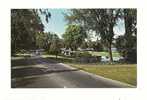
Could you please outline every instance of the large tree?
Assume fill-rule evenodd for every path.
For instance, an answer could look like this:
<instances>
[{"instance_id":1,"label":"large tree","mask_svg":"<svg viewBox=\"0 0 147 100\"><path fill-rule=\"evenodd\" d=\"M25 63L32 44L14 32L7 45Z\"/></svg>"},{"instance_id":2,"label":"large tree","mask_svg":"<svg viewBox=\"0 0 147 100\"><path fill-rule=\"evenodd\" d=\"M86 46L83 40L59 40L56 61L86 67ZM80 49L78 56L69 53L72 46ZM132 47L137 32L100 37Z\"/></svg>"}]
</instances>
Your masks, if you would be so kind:
<instances>
[{"instance_id":1,"label":"large tree","mask_svg":"<svg viewBox=\"0 0 147 100\"><path fill-rule=\"evenodd\" d=\"M66 31L63 35L64 41L66 48L71 48L72 50L76 50L77 48L81 46L81 45L85 40L85 39L87 36L85 29L79 25L69 25L66 29Z\"/></svg>"},{"instance_id":2,"label":"large tree","mask_svg":"<svg viewBox=\"0 0 147 100\"><path fill-rule=\"evenodd\" d=\"M114 31L113 31L115 24L116 26L118 15L119 17L119 9L75 9L71 10L71 13L66 15L66 19L70 22L68 23L77 23L81 25L83 25L84 28L90 31L92 30L94 32L99 36L100 36L102 42L108 49L110 57L110 62L112 62L113 61L112 52L111 48L114 35Z\"/></svg>"},{"instance_id":3,"label":"large tree","mask_svg":"<svg viewBox=\"0 0 147 100\"><path fill-rule=\"evenodd\" d=\"M58 35L54 34L50 35L52 36L52 40L51 38L50 42L49 46L50 45L49 49L49 53L52 54L56 55L56 60L57 58L57 57L60 52L60 48L62 47L62 43L60 37L59 39Z\"/></svg>"},{"instance_id":4,"label":"large tree","mask_svg":"<svg viewBox=\"0 0 147 100\"><path fill-rule=\"evenodd\" d=\"M39 16L39 12L47 17L46 21L50 17L50 13L46 10L32 9L12 9L11 12L11 48L12 54L19 50L24 49L29 50L27 49L32 49L36 48L36 37L35 37L37 32L42 32L44 29L44 27Z\"/></svg>"},{"instance_id":5,"label":"large tree","mask_svg":"<svg viewBox=\"0 0 147 100\"><path fill-rule=\"evenodd\" d=\"M137 26L136 28L137 20L137 10L135 9L123 9L122 12L122 20L124 20L125 28L125 34L123 36L119 36L116 40L116 46L121 55L125 58L126 61L136 63L137 59Z\"/></svg>"},{"instance_id":6,"label":"large tree","mask_svg":"<svg viewBox=\"0 0 147 100\"><path fill-rule=\"evenodd\" d=\"M40 48L48 49L49 41L50 41L49 38L50 34L49 36L50 33L38 32L37 31L35 38L36 36L36 47L42 49Z\"/></svg>"}]
</instances>

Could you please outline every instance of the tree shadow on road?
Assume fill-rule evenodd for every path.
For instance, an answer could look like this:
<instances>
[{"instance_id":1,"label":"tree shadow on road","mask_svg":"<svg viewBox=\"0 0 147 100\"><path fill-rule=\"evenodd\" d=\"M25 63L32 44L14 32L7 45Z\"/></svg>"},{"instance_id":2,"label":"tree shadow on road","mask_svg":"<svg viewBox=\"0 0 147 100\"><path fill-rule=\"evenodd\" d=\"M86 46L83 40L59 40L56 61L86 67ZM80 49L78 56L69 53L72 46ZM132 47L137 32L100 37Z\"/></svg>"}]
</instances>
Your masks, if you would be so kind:
<instances>
[{"instance_id":1,"label":"tree shadow on road","mask_svg":"<svg viewBox=\"0 0 147 100\"><path fill-rule=\"evenodd\" d=\"M81 70L78 68L71 69L65 68L60 68L60 65L58 65L58 63L65 62L70 62L71 60L63 58L57 58L57 59L50 57L43 58L39 57L25 57L22 59L11 59L11 79L12 79L11 82L11 87L16 87L16 83L13 81L12 80L15 79L19 79L17 78L21 79L21 82L19 82L23 84L27 84L29 83L34 81L32 80L36 80L37 77L43 75L55 73L58 73L69 72ZM45 68L40 68L42 67L38 64L43 64L47 65L47 67ZM56 66L57 64L58 66L57 68L52 68L54 66ZM48 63L50 67L51 66L51 68L49 68L48 67ZM41 67L36 67L36 65L39 66ZM23 82L25 81L27 80L27 82ZM35 67L32 67L33 66ZM32 77L34 78L31 78Z\"/></svg>"},{"instance_id":2,"label":"tree shadow on road","mask_svg":"<svg viewBox=\"0 0 147 100\"><path fill-rule=\"evenodd\" d=\"M28 58L20 59L14 59L16 60L12 59L11 60L11 67L18 66L27 66L32 65L41 64L43 62L56 63L57 63L59 62L51 58L42 58L40 57L36 58L26 57Z\"/></svg>"},{"instance_id":3,"label":"tree shadow on road","mask_svg":"<svg viewBox=\"0 0 147 100\"><path fill-rule=\"evenodd\" d=\"M11 79L11 87L14 88L18 87L22 87L28 84L35 82L35 80L36 80L40 77L44 75L53 74L51 73L56 73L71 72L81 70L77 68L75 69L68 69L60 70L62 69L58 70L60 69L54 70L47 70L43 68L22 68L20 69L14 69L12 70ZM17 80L18 78L19 80L19 81Z\"/></svg>"},{"instance_id":4,"label":"tree shadow on road","mask_svg":"<svg viewBox=\"0 0 147 100\"><path fill-rule=\"evenodd\" d=\"M68 72L81 70L79 68L71 69L55 69L51 70L53 69L49 70L51 69L41 68L35 68L31 67L33 68L29 67L31 68L26 68L16 69L12 69L11 79L12 78L16 78L29 76L38 75L49 74L53 73L57 73Z\"/></svg>"}]
</instances>

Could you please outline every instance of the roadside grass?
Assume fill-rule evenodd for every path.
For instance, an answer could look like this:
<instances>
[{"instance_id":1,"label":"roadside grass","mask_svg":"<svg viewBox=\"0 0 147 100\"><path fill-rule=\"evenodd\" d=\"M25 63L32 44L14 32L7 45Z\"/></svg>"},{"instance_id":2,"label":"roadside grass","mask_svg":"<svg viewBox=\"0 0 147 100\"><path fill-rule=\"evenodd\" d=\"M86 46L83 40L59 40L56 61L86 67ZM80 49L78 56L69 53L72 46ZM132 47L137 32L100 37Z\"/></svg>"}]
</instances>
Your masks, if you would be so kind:
<instances>
[{"instance_id":1,"label":"roadside grass","mask_svg":"<svg viewBox=\"0 0 147 100\"><path fill-rule=\"evenodd\" d=\"M71 65L73 67L79 68L85 71L96 74L97 75L98 75L108 78L115 80L116 80L130 84L136 86L137 84L137 69L136 64L121 64L107 65L103 64L105 65L91 64L74 64L70 63L67 65Z\"/></svg>"}]
</instances>

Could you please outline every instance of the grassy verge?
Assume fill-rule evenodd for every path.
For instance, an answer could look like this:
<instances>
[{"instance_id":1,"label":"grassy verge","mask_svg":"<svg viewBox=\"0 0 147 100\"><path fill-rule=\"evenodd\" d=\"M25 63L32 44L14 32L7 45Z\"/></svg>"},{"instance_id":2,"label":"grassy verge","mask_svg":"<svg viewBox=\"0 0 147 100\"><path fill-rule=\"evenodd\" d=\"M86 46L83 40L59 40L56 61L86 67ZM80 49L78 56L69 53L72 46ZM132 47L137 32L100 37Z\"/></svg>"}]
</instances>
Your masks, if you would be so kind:
<instances>
[{"instance_id":1,"label":"grassy verge","mask_svg":"<svg viewBox=\"0 0 147 100\"><path fill-rule=\"evenodd\" d=\"M137 82L137 69L135 64L127 64L117 65L119 64L113 65L104 65L88 64L73 64L69 63L69 65L74 66L72 67L80 68L85 71L92 73L108 78L115 80L116 80L130 84L136 86Z\"/></svg>"}]
</instances>

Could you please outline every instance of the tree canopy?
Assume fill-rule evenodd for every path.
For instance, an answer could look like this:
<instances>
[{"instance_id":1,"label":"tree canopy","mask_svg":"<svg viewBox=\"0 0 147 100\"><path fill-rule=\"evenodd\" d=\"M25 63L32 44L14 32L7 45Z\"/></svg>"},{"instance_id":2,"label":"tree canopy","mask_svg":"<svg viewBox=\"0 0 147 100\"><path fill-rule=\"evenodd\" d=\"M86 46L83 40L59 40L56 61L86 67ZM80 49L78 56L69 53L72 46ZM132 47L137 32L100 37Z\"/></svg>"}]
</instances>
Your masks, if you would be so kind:
<instances>
[{"instance_id":1,"label":"tree canopy","mask_svg":"<svg viewBox=\"0 0 147 100\"><path fill-rule=\"evenodd\" d=\"M114 33L113 29L116 24L117 20L117 19L119 16L119 9L73 9L72 8L71 13L66 15L66 19L67 19L69 23L77 23L81 25L88 31L92 30L92 31L96 32L96 34L100 36L101 40L103 43L108 49L110 55L110 59L111 63L113 61L111 47L114 35Z\"/></svg>"},{"instance_id":2,"label":"tree canopy","mask_svg":"<svg viewBox=\"0 0 147 100\"><path fill-rule=\"evenodd\" d=\"M36 33L43 32L44 28L44 27L39 16L39 12L47 17L46 20L50 18L51 17L50 13L46 10L32 9L12 9L11 12L11 43L12 53L14 53L19 50L24 49L29 50L27 49L32 49L36 48Z\"/></svg>"},{"instance_id":3,"label":"tree canopy","mask_svg":"<svg viewBox=\"0 0 147 100\"><path fill-rule=\"evenodd\" d=\"M135 9L124 9L122 13L123 13L123 17L125 24L125 32L124 36L119 36L116 41L116 46L121 55L124 57L127 62L136 62L137 60L137 26L136 28L137 20L137 10Z\"/></svg>"},{"instance_id":4,"label":"tree canopy","mask_svg":"<svg viewBox=\"0 0 147 100\"><path fill-rule=\"evenodd\" d=\"M66 29L65 34L64 32L63 37L66 48L71 48L72 50L76 50L85 40L85 39L87 36L85 29L81 26L79 25L68 25L68 27Z\"/></svg>"}]
</instances>

